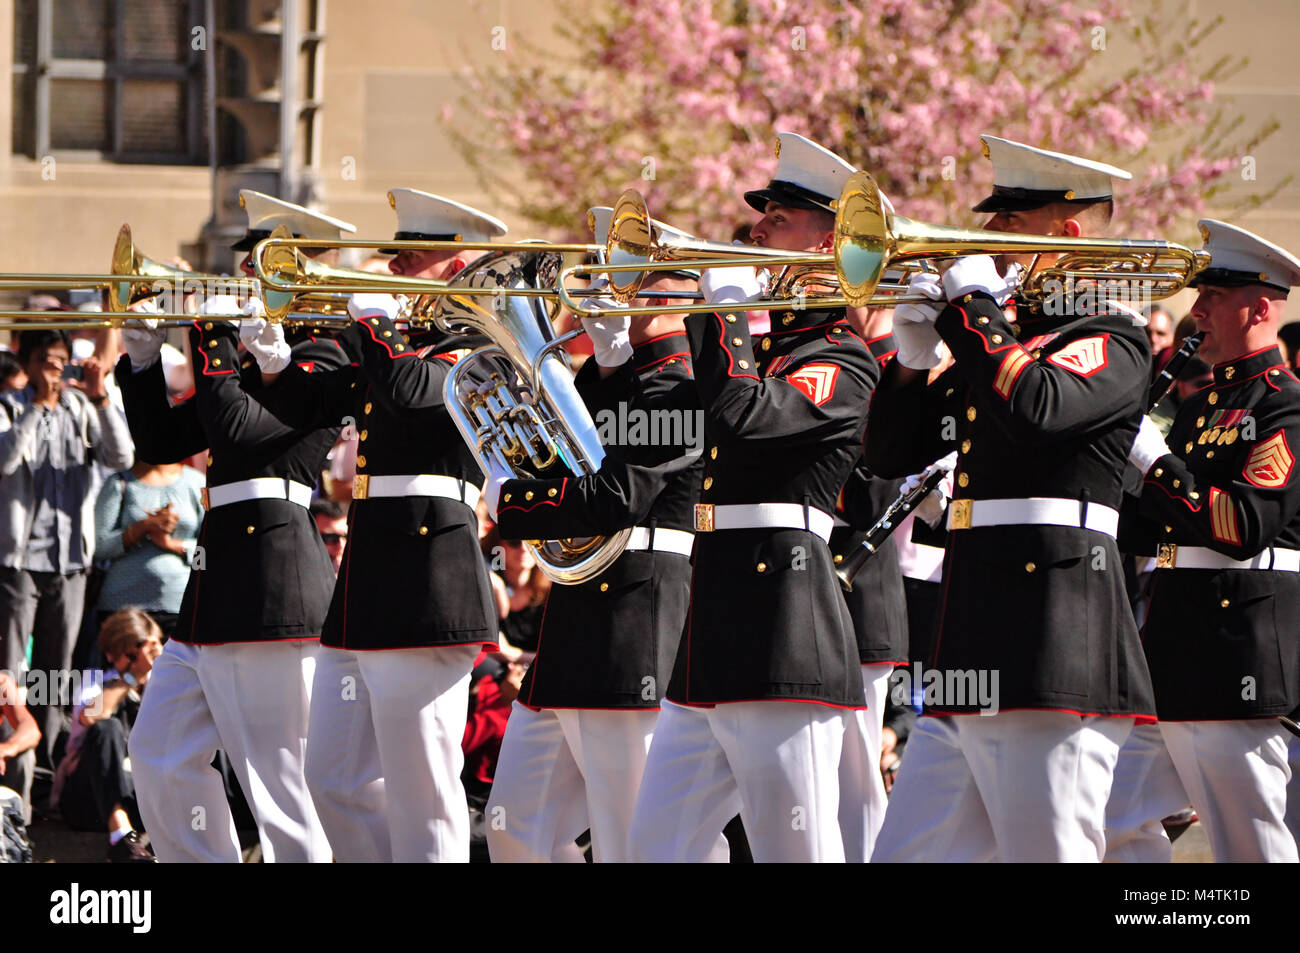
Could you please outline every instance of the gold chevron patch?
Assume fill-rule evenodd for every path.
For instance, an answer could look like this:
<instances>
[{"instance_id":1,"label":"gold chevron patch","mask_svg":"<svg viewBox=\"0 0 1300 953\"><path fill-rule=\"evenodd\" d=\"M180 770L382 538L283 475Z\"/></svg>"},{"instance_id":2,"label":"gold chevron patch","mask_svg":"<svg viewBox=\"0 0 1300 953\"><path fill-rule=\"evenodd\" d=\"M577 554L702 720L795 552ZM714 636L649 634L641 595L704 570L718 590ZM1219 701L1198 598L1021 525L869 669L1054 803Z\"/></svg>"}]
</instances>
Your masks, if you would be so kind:
<instances>
[{"instance_id":1,"label":"gold chevron patch","mask_svg":"<svg viewBox=\"0 0 1300 953\"><path fill-rule=\"evenodd\" d=\"M804 366L785 378L818 406L827 402L833 395L840 367L834 364L817 363Z\"/></svg>"},{"instance_id":2,"label":"gold chevron patch","mask_svg":"<svg viewBox=\"0 0 1300 953\"><path fill-rule=\"evenodd\" d=\"M1106 347L1108 335L1098 335L1075 341L1047 357L1047 361L1084 377L1089 377L1105 367L1107 363Z\"/></svg>"},{"instance_id":3,"label":"gold chevron patch","mask_svg":"<svg viewBox=\"0 0 1300 953\"><path fill-rule=\"evenodd\" d=\"M1280 431L1272 437L1255 448L1251 453L1246 463L1243 473L1244 478L1255 486L1267 489L1272 489L1284 486L1287 482L1294 466L1295 458L1288 445L1284 431Z\"/></svg>"}]
</instances>

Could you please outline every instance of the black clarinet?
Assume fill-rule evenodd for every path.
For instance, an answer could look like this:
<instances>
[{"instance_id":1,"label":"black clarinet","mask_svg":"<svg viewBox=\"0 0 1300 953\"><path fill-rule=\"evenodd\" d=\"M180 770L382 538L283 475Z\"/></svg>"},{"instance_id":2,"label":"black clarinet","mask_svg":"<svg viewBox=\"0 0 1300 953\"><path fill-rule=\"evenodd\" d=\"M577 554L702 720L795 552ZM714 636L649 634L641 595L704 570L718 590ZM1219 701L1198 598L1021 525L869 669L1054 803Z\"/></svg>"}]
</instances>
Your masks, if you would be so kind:
<instances>
[{"instance_id":1,"label":"black clarinet","mask_svg":"<svg viewBox=\"0 0 1300 953\"><path fill-rule=\"evenodd\" d=\"M890 504L882 515L867 532L866 538L854 552L842 560L836 570L836 574L844 590L851 593L853 580L872 555L886 542L900 524L941 482L951 470L934 463L922 472L921 481L918 486L902 494Z\"/></svg>"},{"instance_id":2,"label":"black clarinet","mask_svg":"<svg viewBox=\"0 0 1300 953\"><path fill-rule=\"evenodd\" d=\"M1187 337L1176 353L1171 358L1164 368L1153 382L1149 391L1147 405L1149 414L1157 406L1172 389L1179 375L1193 358L1200 346L1205 335L1201 331Z\"/></svg>"}]
</instances>

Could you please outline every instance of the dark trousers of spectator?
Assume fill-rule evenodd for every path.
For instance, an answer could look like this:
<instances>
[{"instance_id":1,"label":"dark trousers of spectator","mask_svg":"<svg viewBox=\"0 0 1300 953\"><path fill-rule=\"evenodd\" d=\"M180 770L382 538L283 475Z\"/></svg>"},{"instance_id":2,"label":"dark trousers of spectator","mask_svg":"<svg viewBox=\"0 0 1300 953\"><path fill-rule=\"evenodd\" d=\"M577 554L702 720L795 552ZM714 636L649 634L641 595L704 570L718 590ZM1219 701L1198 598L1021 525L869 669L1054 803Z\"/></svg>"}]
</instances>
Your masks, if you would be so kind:
<instances>
[{"instance_id":1,"label":"dark trousers of spectator","mask_svg":"<svg viewBox=\"0 0 1300 953\"><path fill-rule=\"evenodd\" d=\"M47 697L60 685L66 685L77 633L81 624L87 575L86 571L67 574L29 571L0 567L0 624L3 628L5 668L16 674L25 667L25 651L28 634L33 637L31 671L43 673L45 691L42 697L30 697L28 706L43 735L37 749L37 764L52 769L54 746L62 726L59 704L71 704L76 700Z\"/></svg>"},{"instance_id":2,"label":"dark trousers of spectator","mask_svg":"<svg viewBox=\"0 0 1300 953\"><path fill-rule=\"evenodd\" d=\"M0 785L15 791L21 799L24 822L31 825L31 789L34 772L35 756L34 751L27 751L15 757L6 759L4 773L0 775ZM0 720L0 742L6 741L12 734L12 729L7 722Z\"/></svg>"},{"instance_id":3,"label":"dark trousers of spectator","mask_svg":"<svg viewBox=\"0 0 1300 953\"><path fill-rule=\"evenodd\" d=\"M97 722L89 728L81 746L79 762L65 783L59 799L59 809L66 823L75 830L106 832L110 816L115 806L120 805L126 810L135 829L143 828L136 804L132 775L126 768L128 734L125 724L119 719L110 717Z\"/></svg>"}]
</instances>

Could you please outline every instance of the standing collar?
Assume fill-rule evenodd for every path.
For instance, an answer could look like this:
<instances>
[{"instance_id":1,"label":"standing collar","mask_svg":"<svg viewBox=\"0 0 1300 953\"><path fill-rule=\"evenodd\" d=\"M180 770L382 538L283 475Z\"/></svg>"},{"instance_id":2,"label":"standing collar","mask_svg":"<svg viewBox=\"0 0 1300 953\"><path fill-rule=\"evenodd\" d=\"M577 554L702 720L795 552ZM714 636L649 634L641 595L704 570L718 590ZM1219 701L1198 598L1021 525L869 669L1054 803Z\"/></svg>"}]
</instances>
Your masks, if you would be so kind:
<instances>
[{"instance_id":1,"label":"standing collar","mask_svg":"<svg viewBox=\"0 0 1300 953\"><path fill-rule=\"evenodd\" d=\"M690 350L685 330L668 332L649 339L634 346L632 359L635 367L639 369L659 362L670 357L688 355Z\"/></svg>"},{"instance_id":2,"label":"standing collar","mask_svg":"<svg viewBox=\"0 0 1300 953\"><path fill-rule=\"evenodd\" d=\"M1272 345L1246 355L1215 365L1213 369L1214 386L1223 386L1243 381L1254 377L1271 368L1285 363L1277 346Z\"/></svg>"}]
</instances>

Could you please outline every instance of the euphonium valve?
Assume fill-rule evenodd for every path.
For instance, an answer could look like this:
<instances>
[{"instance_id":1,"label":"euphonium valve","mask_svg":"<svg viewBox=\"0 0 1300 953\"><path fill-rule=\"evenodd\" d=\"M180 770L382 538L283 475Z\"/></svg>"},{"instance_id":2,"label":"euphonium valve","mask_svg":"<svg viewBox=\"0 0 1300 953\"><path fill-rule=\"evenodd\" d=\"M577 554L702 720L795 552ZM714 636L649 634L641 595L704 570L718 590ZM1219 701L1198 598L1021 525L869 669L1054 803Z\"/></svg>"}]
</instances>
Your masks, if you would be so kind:
<instances>
[{"instance_id":1,"label":"euphonium valve","mask_svg":"<svg viewBox=\"0 0 1300 953\"><path fill-rule=\"evenodd\" d=\"M560 348L570 336L556 337L546 306L537 297L483 294L480 288L510 290L542 287L559 267L559 253L539 244L535 250L502 252L486 256L454 276L433 315L434 323L449 333L477 332L493 342L458 360L443 386L446 407L482 469L502 469L524 478L587 475L598 470L605 453ZM544 573L555 582L574 585L601 573L620 556L632 531L630 527L607 536L526 542Z\"/></svg>"}]
</instances>

